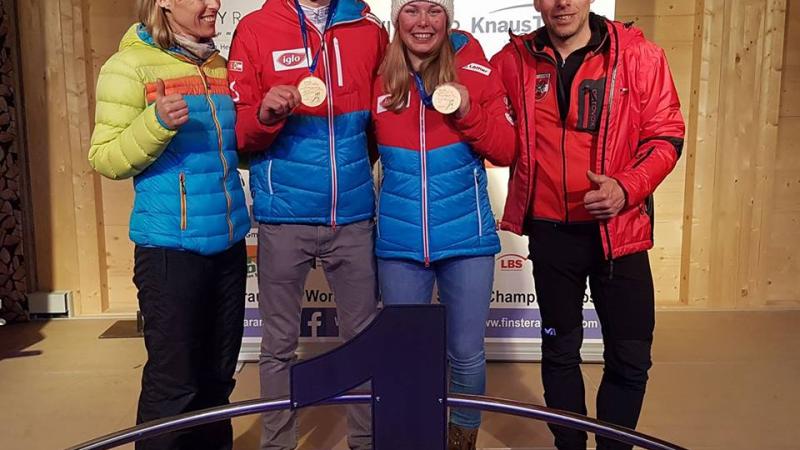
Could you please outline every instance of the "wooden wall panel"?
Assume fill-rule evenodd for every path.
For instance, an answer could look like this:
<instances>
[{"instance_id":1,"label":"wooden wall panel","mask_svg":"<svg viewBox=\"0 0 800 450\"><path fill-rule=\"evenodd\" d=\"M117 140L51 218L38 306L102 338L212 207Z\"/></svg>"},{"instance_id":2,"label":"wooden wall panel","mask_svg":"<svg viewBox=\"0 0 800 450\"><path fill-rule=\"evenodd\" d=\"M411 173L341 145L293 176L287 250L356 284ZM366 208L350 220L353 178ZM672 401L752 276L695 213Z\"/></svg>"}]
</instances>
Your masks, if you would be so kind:
<instances>
[{"instance_id":1,"label":"wooden wall panel","mask_svg":"<svg viewBox=\"0 0 800 450\"><path fill-rule=\"evenodd\" d=\"M133 246L128 237L128 223L133 200L132 181L113 181L97 176L101 183L102 215L104 226L102 231L106 246L104 271L107 278L108 300L108 312L117 313L136 311L136 291L132 283L133 265ZM97 75L104 62L118 50L120 40L129 27L136 21L135 3L127 0L108 0L102 1L92 0L89 8L90 22L92 65L92 86L96 85Z\"/></svg>"},{"instance_id":2,"label":"wooden wall panel","mask_svg":"<svg viewBox=\"0 0 800 450\"><path fill-rule=\"evenodd\" d=\"M132 281L133 271L134 247L128 236L128 223L122 225L111 225L105 227L105 234L107 253L106 263L107 267L109 306L109 313L124 313L138 310L135 286Z\"/></svg>"},{"instance_id":3,"label":"wooden wall panel","mask_svg":"<svg viewBox=\"0 0 800 450\"><path fill-rule=\"evenodd\" d=\"M85 25L88 6L83 0L62 0L60 4L64 55L63 60L67 91L67 124L70 131L69 153L72 165L71 169L75 218L76 238L80 288L73 292L81 299L77 304L80 308L78 314L96 314L104 312L107 308L106 276L104 272L104 241L102 237L102 204L100 197L98 178L87 162L86 151L90 145L91 127L90 123L93 113L93 84L88 77L91 67L87 43L91 38Z\"/></svg>"},{"instance_id":4,"label":"wooden wall panel","mask_svg":"<svg viewBox=\"0 0 800 450\"><path fill-rule=\"evenodd\" d=\"M781 77L786 16L785 1L748 0L734 1L711 0L705 2L703 13L702 52L698 83L698 111L690 180L689 202L691 214L685 217L689 226L684 238L684 293L688 305L707 308L766 308L767 243L769 234L777 151Z\"/></svg>"},{"instance_id":5,"label":"wooden wall panel","mask_svg":"<svg viewBox=\"0 0 800 450\"><path fill-rule=\"evenodd\" d=\"M124 33L136 20L135 1L125 0L91 0L89 4L89 32L92 37L91 42L91 51L95 80L101 66L110 56L118 50L119 43Z\"/></svg>"},{"instance_id":6,"label":"wooden wall panel","mask_svg":"<svg viewBox=\"0 0 800 450\"><path fill-rule=\"evenodd\" d=\"M60 12L58 8L49 8L40 1L18 2L21 53L23 57L21 70L24 92L27 149L31 163L31 192L34 209L34 217L38 284L41 289L55 289L60 286L74 286L78 278L77 265L58 270L53 267L55 261L71 261L76 259L77 250L74 239L66 236L75 236L75 227L69 225L73 220L66 220L62 226L57 218L71 218L74 214L71 201L58 201L66 194L71 197L72 188L70 177L65 168L72 165L68 153L51 151L69 141L68 130L53 125L66 120L66 108L61 108L66 102L66 89L63 71L63 56L60 43Z\"/></svg>"},{"instance_id":7,"label":"wooden wall panel","mask_svg":"<svg viewBox=\"0 0 800 450\"><path fill-rule=\"evenodd\" d=\"M631 21L644 32L646 37L661 46L666 53L682 105L683 117L688 118L692 85L692 67L694 54L695 0L675 0L671 1L651 0L642 1L617 1L617 19L626 22ZM686 180L686 159L682 157L675 169L658 189L655 195L656 211L655 246L650 255L656 291L656 302L661 307L680 305L681 265L681 255L683 239L682 219L684 212L684 196Z\"/></svg>"},{"instance_id":8,"label":"wooden wall panel","mask_svg":"<svg viewBox=\"0 0 800 450\"><path fill-rule=\"evenodd\" d=\"M106 245L106 270L108 281L109 312L123 313L137 310L136 290L132 283L133 267L133 252L134 246L128 237L130 212L132 208L133 198L132 180L115 181L102 178L104 212L104 234Z\"/></svg>"},{"instance_id":9,"label":"wooden wall panel","mask_svg":"<svg viewBox=\"0 0 800 450\"><path fill-rule=\"evenodd\" d=\"M779 133L773 191L774 199L770 211L771 218L766 255L766 301L768 305L777 307L800 306L800 281L797 276L800 272L800 0L789 0L787 7L787 19L784 54L783 78L779 124Z\"/></svg>"},{"instance_id":10,"label":"wooden wall panel","mask_svg":"<svg viewBox=\"0 0 800 450\"><path fill-rule=\"evenodd\" d=\"M102 241L99 227L96 182L86 160L90 129L90 103L88 97L86 32L85 26L86 4L80 0L65 0L57 1L31 0L19 3L20 46L23 57L21 69L24 93L27 149L29 154L37 269L37 291L68 290L73 292L77 314L99 314L105 309L104 270L102 266Z\"/></svg>"},{"instance_id":11,"label":"wooden wall panel","mask_svg":"<svg viewBox=\"0 0 800 450\"><path fill-rule=\"evenodd\" d=\"M711 222L715 181L713 170L715 164L717 148L715 144L717 137L719 113L720 52L716 43L723 40L723 13L718 3L706 6L706 0L696 0L695 26L692 71L692 89L688 121L689 125L684 158L687 166L686 189L685 197L686 211L684 215L681 276L681 303L686 306L695 307L707 304L710 285L711 226L706 224Z\"/></svg>"}]
</instances>

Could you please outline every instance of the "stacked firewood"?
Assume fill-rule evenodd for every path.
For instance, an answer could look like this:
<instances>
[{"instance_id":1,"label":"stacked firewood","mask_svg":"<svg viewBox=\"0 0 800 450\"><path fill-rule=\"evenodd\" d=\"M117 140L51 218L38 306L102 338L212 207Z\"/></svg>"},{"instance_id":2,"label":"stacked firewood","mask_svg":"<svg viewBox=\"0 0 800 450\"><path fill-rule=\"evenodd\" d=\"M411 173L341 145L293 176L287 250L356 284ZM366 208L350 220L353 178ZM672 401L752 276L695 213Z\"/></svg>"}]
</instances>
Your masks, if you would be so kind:
<instances>
[{"instance_id":1,"label":"stacked firewood","mask_svg":"<svg viewBox=\"0 0 800 450\"><path fill-rule=\"evenodd\" d=\"M16 105L14 87L14 65L11 50L10 19L5 13L3 0L0 0L0 299L2 303L0 310L0 317L14 322L27 319L25 308L26 275L22 243L23 239L21 190L23 169L20 156L20 149L17 143Z\"/></svg>"}]
</instances>

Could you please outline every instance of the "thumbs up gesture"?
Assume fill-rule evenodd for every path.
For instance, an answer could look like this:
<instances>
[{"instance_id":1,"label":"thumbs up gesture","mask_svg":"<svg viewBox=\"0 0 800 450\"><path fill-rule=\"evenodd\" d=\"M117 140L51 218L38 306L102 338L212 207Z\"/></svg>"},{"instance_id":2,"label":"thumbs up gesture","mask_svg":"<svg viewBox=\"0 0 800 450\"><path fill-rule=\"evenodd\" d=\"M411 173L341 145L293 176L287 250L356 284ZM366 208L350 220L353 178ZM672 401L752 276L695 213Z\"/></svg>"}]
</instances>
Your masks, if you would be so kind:
<instances>
[{"instance_id":1,"label":"thumbs up gesture","mask_svg":"<svg viewBox=\"0 0 800 450\"><path fill-rule=\"evenodd\" d=\"M587 211L598 220L607 220L616 216L626 204L626 199L624 191L616 180L610 177L603 175L598 175L589 170L586 177L594 184L598 186L598 189L590 191L584 196L584 204Z\"/></svg>"},{"instance_id":2,"label":"thumbs up gesture","mask_svg":"<svg viewBox=\"0 0 800 450\"><path fill-rule=\"evenodd\" d=\"M156 112L163 123L171 130L176 130L188 121L188 107L182 95L178 94L166 95L165 90L165 85L162 79L156 80Z\"/></svg>"}]
</instances>

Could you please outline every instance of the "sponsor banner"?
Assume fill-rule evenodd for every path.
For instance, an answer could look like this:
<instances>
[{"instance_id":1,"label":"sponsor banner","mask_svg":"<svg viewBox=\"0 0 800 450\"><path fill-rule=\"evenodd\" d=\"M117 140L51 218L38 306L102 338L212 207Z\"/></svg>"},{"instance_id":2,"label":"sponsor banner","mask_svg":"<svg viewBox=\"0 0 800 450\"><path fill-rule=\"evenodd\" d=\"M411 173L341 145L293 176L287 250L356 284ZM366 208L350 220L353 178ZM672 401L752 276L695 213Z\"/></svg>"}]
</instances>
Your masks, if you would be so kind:
<instances>
[{"instance_id":1,"label":"sponsor banner","mask_svg":"<svg viewBox=\"0 0 800 450\"><path fill-rule=\"evenodd\" d=\"M540 340L543 333L555 335L556 331L552 329L542 329L541 317L539 309L523 308L504 308L500 309L491 309L489 317L487 321L486 336L488 340L506 339L510 338L516 341L527 339L534 341ZM602 341L602 335L597 312L593 309L587 309L583 313L584 341Z\"/></svg>"},{"instance_id":2,"label":"sponsor banner","mask_svg":"<svg viewBox=\"0 0 800 450\"><path fill-rule=\"evenodd\" d=\"M542 329L541 317L538 309L524 308L491 309L487 322L486 335L487 340L501 340L509 338L517 342L524 340L536 341L540 339L543 332L547 334L555 334L555 329ZM336 309L332 307L303 307L301 315L301 338L313 339L320 338L338 338L338 322ZM595 310L585 310L584 315L584 339L590 341L602 341L602 336L599 321ZM260 338L261 334L262 321L258 309L246 308L244 338Z\"/></svg>"},{"instance_id":3,"label":"sponsor banner","mask_svg":"<svg viewBox=\"0 0 800 450\"><path fill-rule=\"evenodd\" d=\"M308 338L313 340L319 338L338 338L338 322L335 308L324 308L304 307L301 314L300 331L301 338ZM245 309L244 338L260 338L261 334L262 320L258 309L249 308Z\"/></svg>"},{"instance_id":4,"label":"sponsor banner","mask_svg":"<svg viewBox=\"0 0 800 450\"><path fill-rule=\"evenodd\" d=\"M532 275L532 264L528 257L527 239L505 232L500 232L502 251L496 256L495 283L491 298L491 311L487 329L487 340L494 342L539 342L542 331ZM509 31L519 34L530 32L543 25L541 19L534 9L532 0L495 0L491 2L456 0L454 27L470 32L480 41L489 58L508 42ZM329 341L337 335L335 299L326 282L319 263L309 276L303 300L302 334L304 342ZM258 312L257 253L257 227L254 222L252 232L247 236L248 254L248 271L246 305L245 335L251 343L260 338L260 320ZM219 35L216 41L223 55L227 56L236 25L247 14L261 7L262 0L227 0L222 4L217 23ZM495 217L501 218L508 184L508 168L489 168L489 192ZM278 49L262 63L273 66L277 70L287 70L309 64L301 48ZM585 339L596 343L602 337L590 293L588 288L584 298ZM368 0L371 8L391 34L395 31L389 22L390 0ZM607 17L614 17L614 0L597 0L591 5L594 11ZM537 94L546 95L551 88L549 80L537 80ZM247 180L247 171L242 171L248 204L252 205ZM491 68L475 65L468 69L489 75ZM231 70L242 70L241 62L233 61L228 65Z\"/></svg>"},{"instance_id":5,"label":"sponsor banner","mask_svg":"<svg viewBox=\"0 0 800 450\"><path fill-rule=\"evenodd\" d=\"M497 0L489 1L467 0L455 0L455 19L452 27L472 33L481 43L488 58L500 50L509 41L509 31L519 35L529 33L544 25L541 18L533 7L533 0ZM218 14L217 27L218 35L216 42L222 54L227 57L235 27L244 16L262 6L263 0L225 0ZM373 13L378 17L392 37L394 33L394 26L390 22L391 0L367 0ZM592 11L610 18L614 17L616 3L612 0L595 0L592 6Z\"/></svg>"}]
</instances>

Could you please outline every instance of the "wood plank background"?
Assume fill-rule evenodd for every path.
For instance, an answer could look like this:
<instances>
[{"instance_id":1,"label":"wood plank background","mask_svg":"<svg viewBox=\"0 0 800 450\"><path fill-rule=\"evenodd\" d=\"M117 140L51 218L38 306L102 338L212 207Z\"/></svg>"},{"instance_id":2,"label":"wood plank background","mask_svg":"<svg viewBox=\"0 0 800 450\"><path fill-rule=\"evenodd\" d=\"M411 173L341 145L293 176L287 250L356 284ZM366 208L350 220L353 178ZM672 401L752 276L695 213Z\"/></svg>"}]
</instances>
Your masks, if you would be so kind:
<instances>
[{"instance_id":1,"label":"wood plank background","mask_svg":"<svg viewBox=\"0 0 800 450\"><path fill-rule=\"evenodd\" d=\"M797 306L800 295L800 37L800 0L788 1L782 72L781 102L778 118L778 142L774 164L774 171L771 178L773 199L768 214L770 218L769 227L762 232L768 233L766 239L766 258L763 276L766 284L764 302L770 306Z\"/></svg>"},{"instance_id":2,"label":"wood plank background","mask_svg":"<svg viewBox=\"0 0 800 450\"><path fill-rule=\"evenodd\" d=\"M656 246L651 253L659 307L674 309L755 309L800 308L800 79L800 0L617 0L617 19L634 22L667 53L689 128L684 157L656 194ZM117 48L120 37L135 19L133 2L122 0L29 0L18 2L18 16L34 216L37 290L72 290L78 315L128 313L136 310L135 290L131 283L133 248L127 237L132 191L130 182L110 182L92 173L86 160L93 115L94 87L99 67Z\"/></svg>"}]
</instances>

